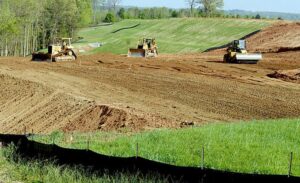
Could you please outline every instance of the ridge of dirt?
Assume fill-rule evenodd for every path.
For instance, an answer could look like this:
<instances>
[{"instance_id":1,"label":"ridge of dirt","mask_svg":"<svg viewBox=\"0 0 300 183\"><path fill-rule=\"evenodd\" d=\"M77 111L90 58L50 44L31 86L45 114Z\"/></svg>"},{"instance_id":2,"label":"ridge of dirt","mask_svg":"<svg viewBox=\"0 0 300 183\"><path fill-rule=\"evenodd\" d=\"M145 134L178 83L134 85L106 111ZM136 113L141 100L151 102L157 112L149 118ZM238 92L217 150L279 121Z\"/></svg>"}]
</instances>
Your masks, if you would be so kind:
<instances>
[{"instance_id":1,"label":"ridge of dirt","mask_svg":"<svg viewBox=\"0 0 300 183\"><path fill-rule=\"evenodd\" d=\"M288 51L294 51L299 50L300 46L300 23L298 22L289 23L287 22L281 22L274 24L271 26L264 29L258 33L252 36L247 39L248 47L249 50L253 52L259 51L260 52L268 53L272 53Z\"/></svg>"},{"instance_id":2,"label":"ridge of dirt","mask_svg":"<svg viewBox=\"0 0 300 183\"><path fill-rule=\"evenodd\" d=\"M0 116L1 122L0 133L14 133L21 134L26 132L35 133L50 133L55 130L72 131L79 131L114 130L122 130L126 128L127 131L138 130L155 127L147 120L147 116L141 117L124 110L104 105L98 105L93 101L76 98L61 91L53 89L38 83L9 76L0 74L1 83L0 84L1 89L0 102ZM170 122L168 126L173 127ZM156 121L160 121L157 117Z\"/></svg>"},{"instance_id":3,"label":"ridge of dirt","mask_svg":"<svg viewBox=\"0 0 300 183\"><path fill-rule=\"evenodd\" d=\"M300 83L300 69L294 69L292 70L283 70L275 71L274 73L270 74L268 74L269 77L279 79L286 81L294 82L296 83Z\"/></svg>"},{"instance_id":4,"label":"ridge of dirt","mask_svg":"<svg viewBox=\"0 0 300 183\"><path fill-rule=\"evenodd\" d=\"M67 124L63 129L65 131L78 131L79 128L81 132L82 131L94 131L98 130L111 131L118 129L123 129L123 131L128 131L132 130L136 131L141 130L145 130L145 127L149 126L150 128L151 124L143 117L140 117L136 115L121 109L114 108L104 105L92 105L91 108L87 110L73 121Z\"/></svg>"}]
</instances>

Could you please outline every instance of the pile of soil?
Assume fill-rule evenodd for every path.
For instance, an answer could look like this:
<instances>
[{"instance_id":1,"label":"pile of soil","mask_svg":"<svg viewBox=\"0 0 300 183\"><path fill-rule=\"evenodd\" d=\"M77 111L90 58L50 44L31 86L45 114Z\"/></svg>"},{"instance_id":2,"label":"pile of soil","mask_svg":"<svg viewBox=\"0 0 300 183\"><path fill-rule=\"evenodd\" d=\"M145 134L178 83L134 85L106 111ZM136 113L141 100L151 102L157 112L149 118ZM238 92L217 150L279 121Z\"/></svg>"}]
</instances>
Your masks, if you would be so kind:
<instances>
[{"instance_id":1,"label":"pile of soil","mask_svg":"<svg viewBox=\"0 0 300 183\"><path fill-rule=\"evenodd\" d=\"M282 70L276 71L273 73L268 75L269 77L279 79L286 81L297 82L295 83L300 83L300 69L295 69L291 70Z\"/></svg>"},{"instance_id":2,"label":"pile of soil","mask_svg":"<svg viewBox=\"0 0 300 183\"><path fill-rule=\"evenodd\" d=\"M259 52L269 53L273 53L289 51L295 51L300 50L300 23L298 22L288 23L290 22L281 22L279 23L273 24L273 25L264 29L258 33L252 36L247 39L248 47L249 51L254 52L258 51Z\"/></svg>"},{"instance_id":3,"label":"pile of soil","mask_svg":"<svg viewBox=\"0 0 300 183\"><path fill-rule=\"evenodd\" d=\"M101 130L104 131L127 131L125 132L145 130L149 128L157 128L162 126L167 127L176 127L175 124L167 120L163 120L150 114L146 115L137 114L129 107L122 109L106 105L98 105L95 101L71 95L64 91L46 86L40 83L0 74L0 133L20 134L29 133L50 133L57 130L68 131L88 132ZM68 85L63 85L61 86L65 87Z\"/></svg>"},{"instance_id":4,"label":"pile of soil","mask_svg":"<svg viewBox=\"0 0 300 183\"><path fill-rule=\"evenodd\" d=\"M126 110L119 109L104 105L95 105L88 109L76 119L66 125L63 129L65 131L80 131L85 132L99 130L104 130L106 131L119 129L123 129L127 128L127 130L131 129L135 129L135 130L143 128L147 122L146 119L138 117L137 115L131 114L125 111Z\"/></svg>"}]
</instances>

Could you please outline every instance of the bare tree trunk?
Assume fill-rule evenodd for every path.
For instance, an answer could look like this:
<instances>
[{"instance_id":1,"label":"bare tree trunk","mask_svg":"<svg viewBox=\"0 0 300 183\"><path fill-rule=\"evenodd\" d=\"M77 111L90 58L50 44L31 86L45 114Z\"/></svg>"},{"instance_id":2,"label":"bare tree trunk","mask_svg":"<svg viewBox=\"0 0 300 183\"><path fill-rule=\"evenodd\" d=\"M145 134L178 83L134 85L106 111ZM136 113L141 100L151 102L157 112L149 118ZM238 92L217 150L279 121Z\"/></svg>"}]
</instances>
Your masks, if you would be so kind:
<instances>
[{"instance_id":1,"label":"bare tree trunk","mask_svg":"<svg viewBox=\"0 0 300 183\"><path fill-rule=\"evenodd\" d=\"M8 41L6 37L5 42L5 55L7 58L8 54Z\"/></svg>"},{"instance_id":2,"label":"bare tree trunk","mask_svg":"<svg viewBox=\"0 0 300 183\"><path fill-rule=\"evenodd\" d=\"M24 36L23 49L23 57L27 56L26 55L26 26L24 26Z\"/></svg>"},{"instance_id":3,"label":"bare tree trunk","mask_svg":"<svg viewBox=\"0 0 300 183\"><path fill-rule=\"evenodd\" d=\"M26 43L26 57L29 53L30 39L30 26L27 26L27 34L26 38L27 36Z\"/></svg>"}]
</instances>

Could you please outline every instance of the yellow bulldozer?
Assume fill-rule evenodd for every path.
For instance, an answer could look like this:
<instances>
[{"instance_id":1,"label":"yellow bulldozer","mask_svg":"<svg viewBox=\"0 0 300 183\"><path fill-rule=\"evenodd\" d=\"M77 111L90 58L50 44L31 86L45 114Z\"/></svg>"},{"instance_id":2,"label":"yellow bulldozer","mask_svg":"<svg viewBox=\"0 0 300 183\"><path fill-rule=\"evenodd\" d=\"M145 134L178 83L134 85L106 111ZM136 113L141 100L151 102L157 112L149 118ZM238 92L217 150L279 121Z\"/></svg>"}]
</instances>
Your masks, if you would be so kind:
<instances>
[{"instance_id":1,"label":"yellow bulldozer","mask_svg":"<svg viewBox=\"0 0 300 183\"><path fill-rule=\"evenodd\" d=\"M261 59L262 61L262 54L260 53L248 53L248 52L246 48L246 40L234 40L229 47L228 46L227 52L224 56L224 62L229 63L248 64L257 64Z\"/></svg>"},{"instance_id":2,"label":"yellow bulldozer","mask_svg":"<svg viewBox=\"0 0 300 183\"><path fill-rule=\"evenodd\" d=\"M72 47L71 40L73 38L58 38L54 40L54 43L48 46L48 51L47 53L41 52L36 52L32 54L32 61L49 61L53 62L68 61L72 61L77 59L77 56L73 50L73 45Z\"/></svg>"},{"instance_id":3,"label":"yellow bulldozer","mask_svg":"<svg viewBox=\"0 0 300 183\"><path fill-rule=\"evenodd\" d=\"M158 48L156 42L157 41L153 38L145 38L140 40L137 46L137 48L130 48L128 52L128 57L157 57L158 55Z\"/></svg>"}]
</instances>

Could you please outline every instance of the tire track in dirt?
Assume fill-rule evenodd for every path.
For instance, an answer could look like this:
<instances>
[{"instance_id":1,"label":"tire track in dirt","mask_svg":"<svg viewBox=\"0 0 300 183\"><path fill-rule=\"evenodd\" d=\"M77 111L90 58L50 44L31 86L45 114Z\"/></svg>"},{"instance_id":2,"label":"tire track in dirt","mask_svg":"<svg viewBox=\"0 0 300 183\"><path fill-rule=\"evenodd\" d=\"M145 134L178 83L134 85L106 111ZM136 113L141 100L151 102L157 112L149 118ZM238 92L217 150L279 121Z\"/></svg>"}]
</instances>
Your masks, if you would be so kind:
<instances>
[{"instance_id":1,"label":"tire track in dirt","mask_svg":"<svg viewBox=\"0 0 300 183\"><path fill-rule=\"evenodd\" d=\"M73 131L92 131L99 130L100 125L102 125L102 130L109 130L121 128L138 124L136 121L146 121L146 120L122 110L106 106L105 109L113 112L104 113L98 110L99 106L94 101L76 98L59 90L55 90L37 83L19 79L6 75L0 75L1 82L0 87L2 88L1 93L4 93L0 99L0 104L1 108L0 115L1 123L0 133L15 133L20 134L25 132L44 133L50 133L56 130ZM79 125L83 121L87 121L91 125ZM90 109L95 110L92 115L89 113ZM120 121L120 111L123 116ZM96 120L88 120L94 117ZM124 124L115 125L120 122ZM135 127L140 129L142 127Z\"/></svg>"}]
</instances>

